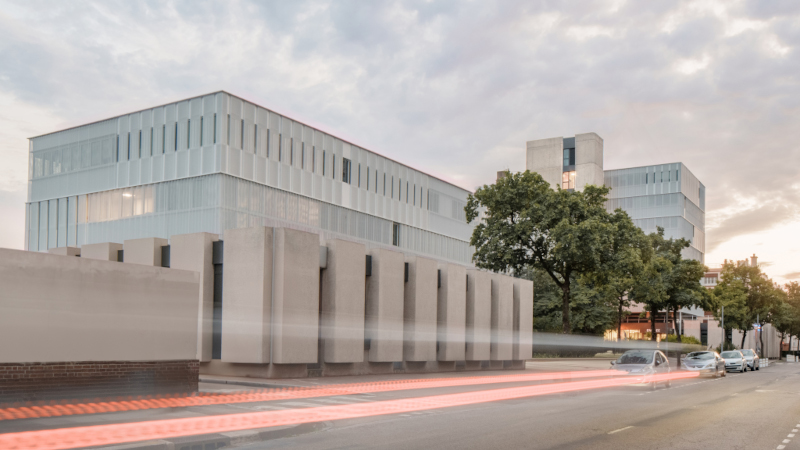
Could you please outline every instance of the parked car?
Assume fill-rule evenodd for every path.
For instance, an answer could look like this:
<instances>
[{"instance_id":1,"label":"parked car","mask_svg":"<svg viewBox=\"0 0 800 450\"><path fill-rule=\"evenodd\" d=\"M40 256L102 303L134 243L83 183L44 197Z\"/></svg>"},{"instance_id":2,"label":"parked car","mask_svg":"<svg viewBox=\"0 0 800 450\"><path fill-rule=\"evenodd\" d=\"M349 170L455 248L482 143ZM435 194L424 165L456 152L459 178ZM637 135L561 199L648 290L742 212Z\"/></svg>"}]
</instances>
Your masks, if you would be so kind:
<instances>
[{"instance_id":1,"label":"parked car","mask_svg":"<svg viewBox=\"0 0 800 450\"><path fill-rule=\"evenodd\" d=\"M740 350L733 350L731 351L726 351L721 353L721 357L725 360L725 366L727 371L735 370L743 373L747 371L748 364L744 356Z\"/></svg>"},{"instance_id":2,"label":"parked car","mask_svg":"<svg viewBox=\"0 0 800 450\"><path fill-rule=\"evenodd\" d=\"M709 351L700 351L687 354L683 361L684 368L689 371L697 372L701 375L708 375L715 377L726 376L726 368L725 361L720 355L715 352Z\"/></svg>"},{"instance_id":3,"label":"parked car","mask_svg":"<svg viewBox=\"0 0 800 450\"><path fill-rule=\"evenodd\" d=\"M748 367L752 370L759 370L759 357L754 350L750 349L742 349L741 351L745 358L747 362Z\"/></svg>"},{"instance_id":4,"label":"parked car","mask_svg":"<svg viewBox=\"0 0 800 450\"><path fill-rule=\"evenodd\" d=\"M622 354L619 359L611 363L613 369L626 372L629 375L642 377L643 384L647 384L656 389L658 383L663 383L668 387L671 385L670 380L662 381L651 380L654 375L670 373L670 368L668 359L661 351L655 350L629 350Z\"/></svg>"}]
</instances>

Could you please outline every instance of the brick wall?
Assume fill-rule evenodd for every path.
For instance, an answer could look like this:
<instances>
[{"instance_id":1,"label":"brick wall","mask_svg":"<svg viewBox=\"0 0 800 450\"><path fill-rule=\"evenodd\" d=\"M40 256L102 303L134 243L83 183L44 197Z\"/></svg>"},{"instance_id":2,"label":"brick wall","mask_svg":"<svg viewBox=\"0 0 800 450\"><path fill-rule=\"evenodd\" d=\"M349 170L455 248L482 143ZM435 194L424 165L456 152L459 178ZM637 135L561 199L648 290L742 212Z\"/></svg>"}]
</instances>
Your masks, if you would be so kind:
<instances>
[{"instance_id":1,"label":"brick wall","mask_svg":"<svg viewBox=\"0 0 800 450\"><path fill-rule=\"evenodd\" d=\"M96 361L74 362L32 363L0 363L0 403L27 401L145 395L188 393L198 392L199 360L169 360L167 361Z\"/></svg>"}]
</instances>

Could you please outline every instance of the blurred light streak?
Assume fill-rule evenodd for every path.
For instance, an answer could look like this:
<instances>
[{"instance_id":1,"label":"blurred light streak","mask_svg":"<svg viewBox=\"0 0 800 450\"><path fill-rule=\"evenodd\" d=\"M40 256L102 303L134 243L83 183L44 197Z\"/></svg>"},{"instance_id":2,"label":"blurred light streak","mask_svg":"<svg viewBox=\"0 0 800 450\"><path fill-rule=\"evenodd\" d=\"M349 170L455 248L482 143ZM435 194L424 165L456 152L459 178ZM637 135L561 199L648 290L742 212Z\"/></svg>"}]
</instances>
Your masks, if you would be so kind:
<instances>
[{"instance_id":1,"label":"blurred light streak","mask_svg":"<svg viewBox=\"0 0 800 450\"><path fill-rule=\"evenodd\" d=\"M24 406L0 409L0 420L8 420L129 411L164 408L199 406L295 399L405 390L449 387L501 383L562 380L610 376L619 376L621 372L612 370L592 370L567 372L512 375L399 380L307 387L292 387L251 391L227 394L204 394L193 396L162 398L120 399L116 401L66 404L28 404Z\"/></svg>"},{"instance_id":2,"label":"blurred light streak","mask_svg":"<svg viewBox=\"0 0 800 450\"><path fill-rule=\"evenodd\" d=\"M650 376L646 378L630 376L616 378L485 390L481 391L364 403L273 411L139 422L11 433L0 435L0 448L11 450L59 450L161 439L271 427L403 413L515 399L541 395L618 386L643 382L662 381L698 377L694 371Z\"/></svg>"}]
</instances>

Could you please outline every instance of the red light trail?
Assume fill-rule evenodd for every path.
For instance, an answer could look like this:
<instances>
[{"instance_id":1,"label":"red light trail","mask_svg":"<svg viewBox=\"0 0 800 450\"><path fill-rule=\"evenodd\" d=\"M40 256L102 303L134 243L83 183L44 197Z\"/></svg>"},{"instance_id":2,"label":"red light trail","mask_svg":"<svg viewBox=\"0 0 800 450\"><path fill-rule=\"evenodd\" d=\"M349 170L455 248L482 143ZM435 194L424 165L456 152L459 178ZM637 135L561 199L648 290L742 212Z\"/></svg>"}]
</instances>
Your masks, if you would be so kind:
<instances>
[{"instance_id":1,"label":"red light trail","mask_svg":"<svg viewBox=\"0 0 800 450\"><path fill-rule=\"evenodd\" d=\"M7 420L130 411L176 407L183 407L282 400L404 390L500 383L541 381L612 376L619 376L621 372L612 370L592 370L554 373L444 378L399 380L306 387L292 387L251 391L228 394L206 394L195 396L164 398L120 399L116 401L64 404L30 404L25 406L0 409L0 420Z\"/></svg>"},{"instance_id":2,"label":"red light trail","mask_svg":"<svg viewBox=\"0 0 800 450\"><path fill-rule=\"evenodd\" d=\"M495 389L473 392L439 395L405 399L299 409L162 420L11 433L0 435L0 448L11 450L62 450L83 447L107 445L250 429L357 418L460 406L566 392L618 386L643 382L662 381L697 377L698 373L690 372L656 375L645 379L627 376L618 378Z\"/></svg>"}]
</instances>

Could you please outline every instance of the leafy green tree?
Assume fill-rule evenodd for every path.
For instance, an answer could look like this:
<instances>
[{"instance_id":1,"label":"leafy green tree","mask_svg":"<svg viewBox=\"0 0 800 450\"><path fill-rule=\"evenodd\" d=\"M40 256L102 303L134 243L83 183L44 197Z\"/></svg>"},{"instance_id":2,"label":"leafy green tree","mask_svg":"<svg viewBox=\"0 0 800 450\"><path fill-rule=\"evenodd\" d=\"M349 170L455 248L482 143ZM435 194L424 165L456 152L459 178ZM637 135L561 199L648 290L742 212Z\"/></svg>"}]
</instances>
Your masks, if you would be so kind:
<instances>
[{"instance_id":1,"label":"leafy green tree","mask_svg":"<svg viewBox=\"0 0 800 450\"><path fill-rule=\"evenodd\" d=\"M699 283L705 271L705 267L697 261L682 259L681 250L691 245L687 239L664 239L664 229L659 227L656 232L647 235L654 254L644 266L641 275L636 280L630 292L630 299L644 304L650 313L651 323L651 339L656 341L656 314L661 310L675 313L683 308L692 306L709 307L712 301L711 297Z\"/></svg>"},{"instance_id":2,"label":"leafy green tree","mask_svg":"<svg viewBox=\"0 0 800 450\"><path fill-rule=\"evenodd\" d=\"M610 188L588 185L582 191L554 190L539 174L526 171L522 173L510 173L493 185L485 185L470 195L465 209L467 222L480 219L473 232L470 243L475 249L473 260L478 267L496 271L513 271L520 274L527 266L543 270L561 291L562 333L571 333L571 288L574 279L597 269L611 250L614 226L604 204Z\"/></svg>"},{"instance_id":3,"label":"leafy green tree","mask_svg":"<svg viewBox=\"0 0 800 450\"><path fill-rule=\"evenodd\" d=\"M732 279L726 280L723 276L720 282L715 287L712 292L716 305L713 309L717 320L722 320L726 331L730 329L746 329L750 327L752 323L749 310L747 306L747 290L741 279ZM742 346L744 342L744 337L743 335ZM724 310L724 318L722 315ZM727 332L723 335L727 336Z\"/></svg>"},{"instance_id":4,"label":"leafy green tree","mask_svg":"<svg viewBox=\"0 0 800 450\"><path fill-rule=\"evenodd\" d=\"M752 324L757 322L762 326L771 321L779 306L783 291L778 287L763 273L759 267L732 261L724 263L720 275L721 281L715 289L715 297L722 298L717 293L717 289L724 289L730 298L740 297L744 294L744 305L738 300L732 304L731 310L726 304L724 321L727 328L739 329L742 333L741 348L744 344L747 332L752 328ZM763 349L763 336L760 335L761 346Z\"/></svg>"}]
</instances>

